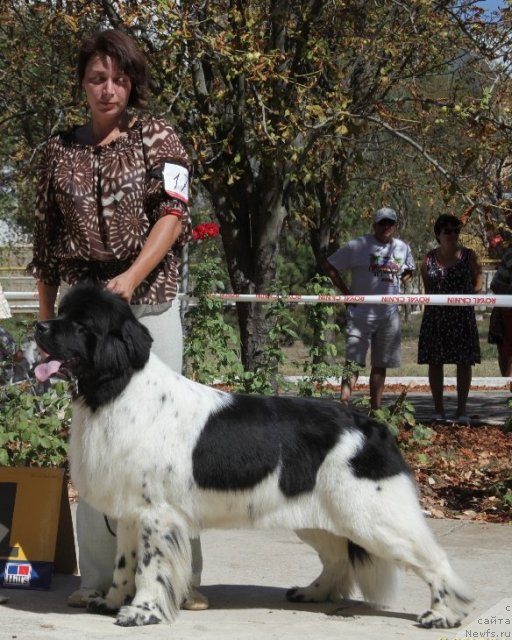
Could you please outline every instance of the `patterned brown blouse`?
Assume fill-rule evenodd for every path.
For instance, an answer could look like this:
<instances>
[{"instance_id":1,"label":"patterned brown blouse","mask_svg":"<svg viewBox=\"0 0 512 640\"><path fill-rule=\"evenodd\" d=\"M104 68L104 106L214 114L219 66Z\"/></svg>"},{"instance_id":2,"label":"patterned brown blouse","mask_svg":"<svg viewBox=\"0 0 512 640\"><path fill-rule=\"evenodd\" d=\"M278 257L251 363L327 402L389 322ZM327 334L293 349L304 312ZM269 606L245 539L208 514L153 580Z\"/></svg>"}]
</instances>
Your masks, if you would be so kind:
<instances>
[{"instance_id":1,"label":"patterned brown blouse","mask_svg":"<svg viewBox=\"0 0 512 640\"><path fill-rule=\"evenodd\" d=\"M179 249L190 239L191 227L187 203L170 195L164 190L162 171L165 162L191 169L189 159L178 137L171 127L160 119L137 119L128 132L107 145L96 147L76 142L75 129L51 136L45 146L39 178L36 205L33 258L27 269L39 280L51 285L58 285L62 280L72 285L87 279L105 283L128 268L139 254L152 227L160 217L176 211L182 214L182 234L163 260L135 290L131 304L152 304L170 301L176 297L178 286Z\"/></svg>"}]
</instances>

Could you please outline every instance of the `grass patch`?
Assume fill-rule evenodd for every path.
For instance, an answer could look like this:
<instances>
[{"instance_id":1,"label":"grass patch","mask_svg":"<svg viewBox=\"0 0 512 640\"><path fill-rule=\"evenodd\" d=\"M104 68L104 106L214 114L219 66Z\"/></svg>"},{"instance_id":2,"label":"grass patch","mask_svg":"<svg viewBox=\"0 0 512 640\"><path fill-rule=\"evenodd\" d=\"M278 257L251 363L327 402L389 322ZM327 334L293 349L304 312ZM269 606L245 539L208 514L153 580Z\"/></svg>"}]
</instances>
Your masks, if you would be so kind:
<instances>
[{"instance_id":1,"label":"grass patch","mask_svg":"<svg viewBox=\"0 0 512 640\"><path fill-rule=\"evenodd\" d=\"M428 365L418 365L417 360L418 337L422 318L422 313L412 313L406 321L402 318L402 364L400 368L388 370L388 375L400 377L426 377L428 373ZM488 314L477 315L477 324L479 332L482 362L473 366L473 377L501 377L497 360L497 349L495 345L488 344L487 340L488 324ZM285 375L300 375L299 367L295 363L302 363L307 355L307 348L303 342L296 341L293 345L283 346L286 353L286 363L281 372ZM456 377L456 365L445 365L445 377ZM345 335L343 331L340 338L339 353L343 354L345 349ZM369 375L369 365L361 374ZM369 354L366 362L369 363Z\"/></svg>"}]
</instances>

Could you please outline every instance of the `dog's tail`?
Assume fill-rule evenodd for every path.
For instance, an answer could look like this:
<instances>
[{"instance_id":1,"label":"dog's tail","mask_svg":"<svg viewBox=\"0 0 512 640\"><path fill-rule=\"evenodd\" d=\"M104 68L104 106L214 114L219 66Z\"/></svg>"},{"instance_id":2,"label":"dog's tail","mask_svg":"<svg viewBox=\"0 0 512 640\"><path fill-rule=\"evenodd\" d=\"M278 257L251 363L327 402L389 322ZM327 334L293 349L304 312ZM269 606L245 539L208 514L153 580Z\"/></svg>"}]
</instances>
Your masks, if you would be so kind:
<instances>
[{"instance_id":1,"label":"dog's tail","mask_svg":"<svg viewBox=\"0 0 512 640\"><path fill-rule=\"evenodd\" d=\"M387 606L391 604L398 594L402 572L395 562L379 558L369 553L364 549L349 540L348 549L353 581L359 588L365 600L372 605Z\"/></svg>"}]
</instances>

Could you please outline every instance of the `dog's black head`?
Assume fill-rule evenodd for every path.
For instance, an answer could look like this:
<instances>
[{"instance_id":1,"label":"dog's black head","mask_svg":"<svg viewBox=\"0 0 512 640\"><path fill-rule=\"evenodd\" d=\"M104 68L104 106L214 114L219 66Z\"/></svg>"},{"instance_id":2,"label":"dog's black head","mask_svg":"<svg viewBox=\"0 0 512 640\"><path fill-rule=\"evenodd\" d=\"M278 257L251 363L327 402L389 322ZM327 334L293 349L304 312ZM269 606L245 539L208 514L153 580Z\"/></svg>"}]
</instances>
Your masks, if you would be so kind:
<instances>
[{"instance_id":1,"label":"dog's black head","mask_svg":"<svg viewBox=\"0 0 512 640\"><path fill-rule=\"evenodd\" d=\"M38 346L49 354L51 363L48 367L52 374L58 367L56 360L77 379L78 395L83 396L89 407L94 410L117 396L127 385L134 372L144 367L149 357L152 340L148 330L135 318L128 304L118 296L95 284L83 284L69 291L64 297L59 307L59 313L56 319L37 323L35 338Z\"/></svg>"}]
</instances>

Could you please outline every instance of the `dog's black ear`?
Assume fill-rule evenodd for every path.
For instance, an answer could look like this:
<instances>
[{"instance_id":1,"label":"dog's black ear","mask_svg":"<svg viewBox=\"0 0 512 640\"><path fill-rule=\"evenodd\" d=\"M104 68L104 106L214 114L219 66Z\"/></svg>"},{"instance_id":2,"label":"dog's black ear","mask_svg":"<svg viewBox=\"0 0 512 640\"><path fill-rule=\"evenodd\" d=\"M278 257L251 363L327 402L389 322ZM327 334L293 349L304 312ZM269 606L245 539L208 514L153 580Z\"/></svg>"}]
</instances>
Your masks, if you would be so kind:
<instances>
[{"instance_id":1,"label":"dog's black ear","mask_svg":"<svg viewBox=\"0 0 512 640\"><path fill-rule=\"evenodd\" d=\"M149 358L152 338L148 330L133 317L123 319L119 329L111 328L107 333L103 333L96 343L94 351L94 363L97 371L107 371L111 374L131 373L144 367Z\"/></svg>"},{"instance_id":2,"label":"dog's black ear","mask_svg":"<svg viewBox=\"0 0 512 640\"><path fill-rule=\"evenodd\" d=\"M127 355L131 366L135 369L140 369L145 365L149 358L151 346L153 339L148 329L138 321L135 317L131 317L123 322L121 329L122 340L127 351Z\"/></svg>"}]
</instances>

